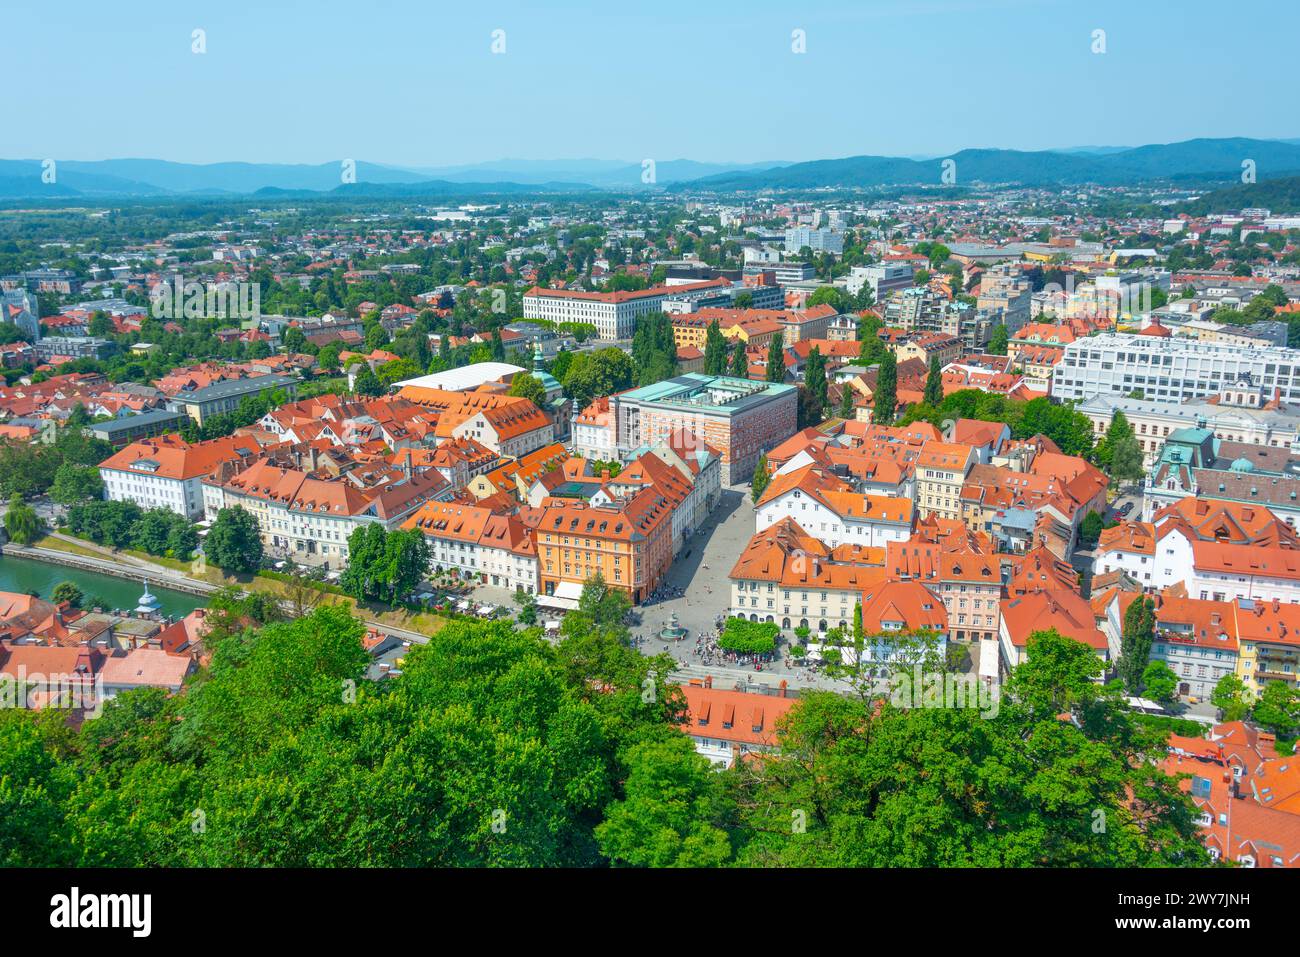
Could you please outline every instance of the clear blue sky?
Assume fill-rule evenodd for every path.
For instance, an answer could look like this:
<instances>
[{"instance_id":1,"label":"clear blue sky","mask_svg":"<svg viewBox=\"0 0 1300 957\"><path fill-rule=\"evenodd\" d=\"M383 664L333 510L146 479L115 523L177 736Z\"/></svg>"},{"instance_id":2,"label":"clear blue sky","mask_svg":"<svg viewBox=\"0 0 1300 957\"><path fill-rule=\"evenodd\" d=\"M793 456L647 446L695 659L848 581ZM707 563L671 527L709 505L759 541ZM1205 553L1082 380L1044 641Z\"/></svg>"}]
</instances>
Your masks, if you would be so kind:
<instances>
[{"instance_id":1,"label":"clear blue sky","mask_svg":"<svg viewBox=\"0 0 1300 957\"><path fill-rule=\"evenodd\" d=\"M0 158L100 159L133 156L188 161L326 162L346 157L403 165L438 166L504 158L697 159L715 161L801 160L861 154L938 155L966 147L1042 148L1168 142L1200 136L1300 137L1293 66L1279 51L1300 33L1300 4L1292 0L855 0L539 0L447 3L442 0L227 0L220 2L66 0L6 6L6 79L0 92ZM206 29L208 53L191 54L191 30ZM506 30L506 54L490 53L491 31ZM791 30L806 30L807 53L791 53ZM1106 54L1091 53L1093 29L1106 30Z\"/></svg>"}]
</instances>

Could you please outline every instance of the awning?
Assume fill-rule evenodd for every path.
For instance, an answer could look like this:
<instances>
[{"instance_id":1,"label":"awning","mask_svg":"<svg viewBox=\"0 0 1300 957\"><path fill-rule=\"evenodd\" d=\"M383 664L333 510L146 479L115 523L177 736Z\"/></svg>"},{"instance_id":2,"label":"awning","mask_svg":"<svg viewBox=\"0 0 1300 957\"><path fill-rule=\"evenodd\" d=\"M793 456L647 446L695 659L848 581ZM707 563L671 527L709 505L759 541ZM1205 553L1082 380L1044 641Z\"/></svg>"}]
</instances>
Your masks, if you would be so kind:
<instances>
[{"instance_id":1,"label":"awning","mask_svg":"<svg viewBox=\"0 0 1300 957\"><path fill-rule=\"evenodd\" d=\"M576 601L580 599L583 591L583 587L580 583L567 581L558 583L554 593L554 597L569 599Z\"/></svg>"},{"instance_id":2,"label":"awning","mask_svg":"<svg viewBox=\"0 0 1300 957\"><path fill-rule=\"evenodd\" d=\"M979 677L995 681L999 678L999 647L997 641L982 639L979 646Z\"/></svg>"}]
</instances>

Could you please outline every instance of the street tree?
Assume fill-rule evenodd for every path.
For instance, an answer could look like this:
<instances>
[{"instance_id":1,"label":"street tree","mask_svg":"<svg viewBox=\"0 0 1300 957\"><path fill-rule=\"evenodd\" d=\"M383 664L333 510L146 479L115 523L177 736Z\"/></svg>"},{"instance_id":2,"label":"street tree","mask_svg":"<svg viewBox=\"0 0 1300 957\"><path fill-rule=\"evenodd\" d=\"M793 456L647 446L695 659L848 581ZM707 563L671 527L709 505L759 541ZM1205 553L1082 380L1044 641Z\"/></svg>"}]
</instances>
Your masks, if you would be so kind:
<instances>
[{"instance_id":1,"label":"street tree","mask_svg":"<svg viewBox=\"0 0 1300 957\"><path fill-rule=\"evenodd\" d=\"M205 557L227 573L248 574L256 572L261 566L263 555L263 545L257 519L249 512L238 506L221 508L209 531L204 544Z\"/></svg>"},{"instance_id":2,"label":"street tree","mask_svg":"<svg viewBox=\"0 0 1300 957\"><path fill-rule=\"evenodd\" d=\"M60 504L71 505L83 501L102 498L104 485L97 467L80 465L65 461L57 470L49 492L51 499Z\"/></svg>"},{"instance_id":3,"label":"street tree","mask_svg":"<svg viewBox=\"0 0 1300 957\"><path fill-rule=\"evenodd\" d=\"M1117 663L1117 670L1129 695L1139 695L1142 690L1142 678L1148 662L1154 638L1155 623L1154 602L1146 596L1139 596L1134 599L1125 613L1122 629L1120 658Z\"/></svg>"},{"instance_id":4,"label":"street tree","mask_svg":"<svg viewBox=\"0 0 1300 957\"><path fill-rule=\"evenodd\" d=\"M23 545L29 545L40 536L42 525L41 521L34 509L24 501L20 495L15 494L11 499L4 519L6 532L11 540Z\"/></svg>"},{"instance_id":5,"label":"street tree","mask_svg":"<svg viewBox=\"0 0 1300 957\"><path fill-rule=\"evenodd\" d=\"M1222 720L1229 722L1241 720L1246 716L1250 709L1244 684L1239 676L1231 672L1222 676L1216 684L1211 695L1211 702L1222 714Z\"/></svg>"},{"instance_id":6,"label":"street tree","mask_svg":"<svg viewBox=\"0 0 1300 957\"><path fill-rule=\"evenodd\" d=\"M892 350L887 350L881 360L875 389L873 393L873 408L872 421L878 424L890 425L894 422L897 404L897 360Z\"/></svg>"}]
</instances>

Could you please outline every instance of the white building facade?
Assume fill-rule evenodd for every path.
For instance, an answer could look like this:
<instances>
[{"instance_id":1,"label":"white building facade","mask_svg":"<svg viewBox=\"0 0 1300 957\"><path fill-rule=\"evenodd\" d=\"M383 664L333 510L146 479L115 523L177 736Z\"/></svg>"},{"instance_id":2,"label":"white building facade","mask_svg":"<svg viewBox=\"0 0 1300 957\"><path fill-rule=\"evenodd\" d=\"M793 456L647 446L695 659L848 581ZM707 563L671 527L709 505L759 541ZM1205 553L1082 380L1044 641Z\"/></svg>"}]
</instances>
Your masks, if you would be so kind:
<instances>
[{"instance_id":1,"label":"white building facade","mask_svg":"<svg viewBox=\"0 0 1300 957\"><path fill-rule=\"evenodd\" d=\"M523 317L527 320L544 320L557 323L572 322L594 325L599 338L605 340L624 340L633 338L638 318L661 312L663 300L672 292L665 288L626 292L612 292L608 293L542 289L535 287L523 297Z\"/></svg>"},{"instance_id":2,"label":"white building facade","mask_svg":"<svg viewBox=\"0 0 1300 957\"><path fill-rule=\"evenodd\" d=\"M911 537L914 513L909 500L852 494L841 497L856 504L850 510L838 511L807 490L797 487L758 506L756 510L756 531L761 532L785 518L791 518L812 536L831 548L846 544L884 548L890 541L902 542Z\"/></svg>"},{"instance_id":3,"label":"white building facade","mask_svg":"<svg viewBox=\"0 0 1300 957\"><path fill-rule=\"evenodd\" d=\"M99 472L104 484L104 498L110 501L133 501L145 510L164 508L195 521L204 515L202 475L172 478L162 473L158 462L148 459L139 459L123 469L100 467Z\"/></svg>"},{"instance_id":4,"label":"white building facade","mask_svg":"<svg viewBox=\"0 0 1300 957\"><path fill-rule=\"evenodd\" d=\"M1180 402L1228 392L1230 397L1236 392L1271 396L1278 392L1283 403L1300 403L1300 350L1277 347L1247 349L1181 338L1109 333L1080 339L1066 346L1062 359L1053 372L1052 395L1060 400L1085 400L1095 395L1124 396L1140 389L1147 400Z\"/></svg>"}]
</instances>

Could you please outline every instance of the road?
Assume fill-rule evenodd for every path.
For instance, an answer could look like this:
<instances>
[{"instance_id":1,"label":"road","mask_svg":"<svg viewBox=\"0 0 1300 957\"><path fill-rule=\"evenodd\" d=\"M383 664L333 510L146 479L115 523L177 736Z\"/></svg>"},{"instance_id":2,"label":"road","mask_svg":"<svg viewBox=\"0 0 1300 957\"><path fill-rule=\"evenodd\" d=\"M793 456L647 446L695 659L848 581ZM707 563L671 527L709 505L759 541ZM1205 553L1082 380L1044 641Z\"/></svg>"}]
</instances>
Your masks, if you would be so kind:
<instances>
[{"instance_id":1,"label":"road","mask_svg":"<svg viewBox=\"0 0 1300 957\"><path fill-rule=\"evenodd\" d=\"M1140 483L1131 483L1123 486L1121 492L1112 503L1104 517L1109 520L1122 521L1141 521L1143 500L1142 488ZM1132 504L1132 508L1126 516L1121 515L1120 511L1125 504Z\"/></svg>"}]
</instances>

